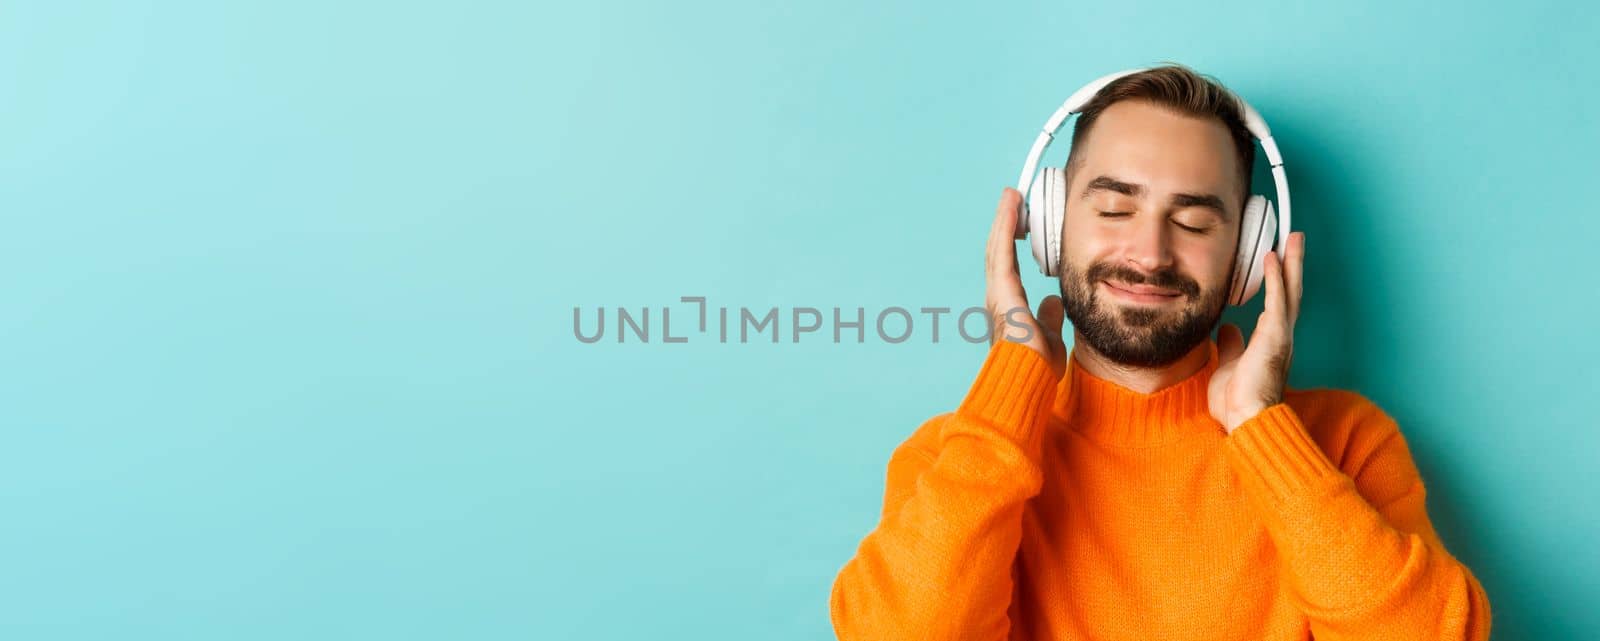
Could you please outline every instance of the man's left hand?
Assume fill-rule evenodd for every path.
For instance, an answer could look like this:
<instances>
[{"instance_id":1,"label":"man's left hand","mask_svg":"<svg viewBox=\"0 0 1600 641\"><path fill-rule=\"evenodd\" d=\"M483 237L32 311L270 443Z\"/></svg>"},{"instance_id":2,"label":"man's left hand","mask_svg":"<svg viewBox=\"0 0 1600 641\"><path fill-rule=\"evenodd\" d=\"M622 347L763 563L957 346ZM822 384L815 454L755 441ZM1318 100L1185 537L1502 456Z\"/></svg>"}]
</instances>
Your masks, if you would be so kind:
<instances>
[{"instance_id":1,"label":"man's left hand","mask_svg":"<svg viewBox=\"0 0 1600 641\"><path fill-rule=\"evenodd\" d=\"M1248 346L1244 345L1241 329L1231 323L1223 325L1218 331L1218 350L1219 364L1211 379L1208 392L1210 414L1231 434L1238 426L1267 408L1282 401L1293 352L1293 331L1301 302L1304 246L1304 232L1294 232L1289 235L1284 257L1270 251L1265 257L1264 286L1266 290L1264 310L1259 317Z\"/></svg>"}]
</instances>

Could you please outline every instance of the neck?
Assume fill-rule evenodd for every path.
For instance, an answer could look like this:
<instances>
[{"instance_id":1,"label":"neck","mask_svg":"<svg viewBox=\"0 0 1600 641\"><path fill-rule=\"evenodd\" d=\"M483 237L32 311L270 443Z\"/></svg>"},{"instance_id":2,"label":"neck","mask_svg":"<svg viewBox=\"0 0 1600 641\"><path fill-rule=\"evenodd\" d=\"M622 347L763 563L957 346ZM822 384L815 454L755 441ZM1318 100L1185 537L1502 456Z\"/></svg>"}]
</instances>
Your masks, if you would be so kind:
<instances>
[{"instance_id":1,"label":"neck","mask_svg":"<svg viewBox=\"0 0 1600 641\"><path fill-rule=\"evenodd\" d=\"M1075 331L1071 358L1075 359L1085 371L1099 378L1140 393L1149 394L1168 387L1188 378L1206 366L1209 356L1209 341L1202 341L1176 362L1161 367L1143 367L1126 365L1113 361L1090 346L1080 332Z\"/></svg>"}]
</instances>

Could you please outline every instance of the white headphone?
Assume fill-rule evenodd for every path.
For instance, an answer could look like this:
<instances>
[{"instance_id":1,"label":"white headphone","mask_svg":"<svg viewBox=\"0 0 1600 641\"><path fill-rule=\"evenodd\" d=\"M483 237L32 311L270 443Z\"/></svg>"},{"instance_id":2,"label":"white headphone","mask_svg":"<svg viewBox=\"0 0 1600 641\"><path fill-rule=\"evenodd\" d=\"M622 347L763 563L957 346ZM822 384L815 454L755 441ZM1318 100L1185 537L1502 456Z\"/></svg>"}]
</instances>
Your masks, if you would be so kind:
<instances>
[{"instance_id":1,"label":"white headphone","mask_svg":"<svg viewBox=\"0 0 1600 641\"><path fill-rule=\"evenodd\" d=\"M1034 256L1045 276L1058 276L1065 208L1068 195L1064 169L1054 167L1045 168L1039 177L1034 172L1045 150L1070 115L1077 113L1106 85L1117 79L1147 69L1131 69L1104 76L1075 91L1047 121L1032 147L1018 182L1018 191L1027 195L1015 232L1015 239L1026 238L1030 230L1037 230L1031 241ZM1264 273L1264 255L1276 247L1280 254L1287 245L1290 223L1290 196L1281 155L1265 121L1244 99L1234 95L1242 110L1245 125L1260 144L1270 164L1282 217L1276 216L1273 204L1261 195L1251 195L1244 206L1239 240L1228 301L1228 305L1243 305L1259 290ZM1276 246L1269 231L1275 225L1277 229Z\"/></svg>"}]
</instances>

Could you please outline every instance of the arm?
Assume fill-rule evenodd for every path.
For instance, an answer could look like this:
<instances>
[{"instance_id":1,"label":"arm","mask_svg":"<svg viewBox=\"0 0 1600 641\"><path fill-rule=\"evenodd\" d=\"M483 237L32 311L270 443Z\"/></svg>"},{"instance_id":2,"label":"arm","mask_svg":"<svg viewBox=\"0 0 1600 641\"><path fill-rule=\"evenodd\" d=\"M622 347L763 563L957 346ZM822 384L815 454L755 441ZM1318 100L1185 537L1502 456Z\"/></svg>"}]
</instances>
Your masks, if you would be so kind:
<instances>
[{"instance_id":1,"label":"arm","mask_svg":"<svg viewBox=\"0 0 1600 641\"><path fill-rule=\"evenodd\" d=\"M1284 564L1282 569L1318 641L1389 639L1487 640L1491 615L1486 594L1470 570L1446 551L1426 514L1424 485L1395 422L1369 401L1353 434L1374 444L1371 454L1354 467L1356 478L1343 474L1314 442L1294 410L1284 403L1274 404L1240 425L1228 438L1225 447L1253 507L1264 522Z\"/></svg>"},{"instance_id":2,"label":"arm","mask_svg":"<svg viewBox=\"0 0 1600 641\"><path fill-rule=\"evenodd\" d=\"M1041 489L1040 449L1043 425L1057 382L1048 362L1032 349L1005 339L995 342L966 398L955 412L931 419L918 433L931 429L937 450L924 449L915 436L896 449L889 462L882 518L836 577L829 603L835 633L842 641L888 639L1006 639L1010 625L1007 613L1012 594L1012 568L1021 537L1021 518L1025 502Z\"/></svg>"}]
</instances>

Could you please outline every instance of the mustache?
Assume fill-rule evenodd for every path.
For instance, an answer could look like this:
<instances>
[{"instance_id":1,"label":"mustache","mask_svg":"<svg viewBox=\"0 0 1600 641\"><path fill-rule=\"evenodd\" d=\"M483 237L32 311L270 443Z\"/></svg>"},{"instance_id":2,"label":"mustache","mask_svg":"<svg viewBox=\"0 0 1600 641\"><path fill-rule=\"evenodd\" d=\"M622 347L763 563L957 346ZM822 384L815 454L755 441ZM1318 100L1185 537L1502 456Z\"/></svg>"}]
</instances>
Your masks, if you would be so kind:
<instances>
[{"instance_id":1,"label":"mustache","mask_svg":"<svg viewBox=\"0 0 1600 641\"><path fill-rule=\"evenodd\" d=\"M1106 280L1115 280L1131 284L1142 284L1176 291L1194 299L1200 295L1200 287L1197 282L1170 268L1154 272L1147 275L1122 265L1107 263L1097 263L1090 266L1085 275L1086 280L1091 284Z\"/></svg>"}]
</instances>

